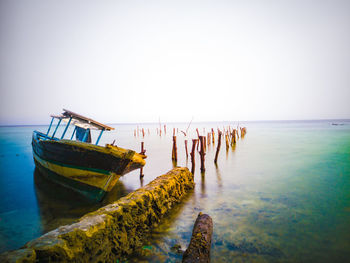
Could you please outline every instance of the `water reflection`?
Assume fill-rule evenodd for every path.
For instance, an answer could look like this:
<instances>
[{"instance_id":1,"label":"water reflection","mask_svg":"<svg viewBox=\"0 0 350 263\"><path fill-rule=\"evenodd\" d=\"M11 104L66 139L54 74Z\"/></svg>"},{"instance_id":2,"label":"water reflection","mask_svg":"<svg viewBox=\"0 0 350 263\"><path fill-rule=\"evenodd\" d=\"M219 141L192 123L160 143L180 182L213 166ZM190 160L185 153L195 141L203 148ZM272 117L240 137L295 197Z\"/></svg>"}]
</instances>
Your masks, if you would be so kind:
<instances>
[{"instance_id":1,"label":"water reflection","mask_svg":"<svg viewBox=\"0 0 350 263\"><path fill-rule=\"evenodd\" d=\"M206 192L205 179L205 172L201 172L201 196L204 197L206 196Z\"/></svg>"},{"instance_id":2,"label":"water reflection","mask_svg":"<svg viewBox=\"0 0 350 263\"><path fill-rule=\"evenodd\" d=\"M115 186L105 197L101 202L97 203L89 200L81 196L75 192L69 189L50 181L46 176L49 176L35 167L34 174L34 183L35 193L38 205L40 219L43 233L50 231L60 226L72 223L85 214L93 211L105 205L113 202L126 195L130 192L125 187L122 182L118 181Z\"/></svg>"},{"instance_id":3,"label":"water reflection","mask_svg":"<svg viewBox=\"0 0 350 263\"><path fill-rule=\"evenodd\" d=\"M222 178L220 170L217 164L215 164L216 172L217 182L219 190L220 189L222 188Z\"/></svg>"}]
</instances>

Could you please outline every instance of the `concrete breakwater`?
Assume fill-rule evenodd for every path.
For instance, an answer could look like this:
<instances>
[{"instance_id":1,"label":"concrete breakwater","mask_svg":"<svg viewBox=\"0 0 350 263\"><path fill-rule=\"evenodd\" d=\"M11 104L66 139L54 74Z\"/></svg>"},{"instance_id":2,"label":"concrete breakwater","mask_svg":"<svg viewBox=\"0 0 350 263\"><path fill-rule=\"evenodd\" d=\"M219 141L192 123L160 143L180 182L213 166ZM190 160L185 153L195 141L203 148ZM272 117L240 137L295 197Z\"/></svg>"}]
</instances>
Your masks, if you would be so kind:
<instances>
[{"instance_id":1,"label":"concrete breakwater","mask_svg":"<svg viewBox=\"0 0 350 263\"><path fill-rule=\"evenodd\" d=\"M167 173L158 177L147 185L135 191L113 203L99 209L80 218L78 222L70 225L62 226L40 237L29 242L22 248L18 250L3 253L0 257L0 262L60 262L64 261L73 262L114 262L118 259L123 258L130 254L134 249L141 246L147 234L155 225L159 223L163 216L189 192L194 186L193 174L186 168L177 167L171 170Z\"/></svg>"}]
</instances>

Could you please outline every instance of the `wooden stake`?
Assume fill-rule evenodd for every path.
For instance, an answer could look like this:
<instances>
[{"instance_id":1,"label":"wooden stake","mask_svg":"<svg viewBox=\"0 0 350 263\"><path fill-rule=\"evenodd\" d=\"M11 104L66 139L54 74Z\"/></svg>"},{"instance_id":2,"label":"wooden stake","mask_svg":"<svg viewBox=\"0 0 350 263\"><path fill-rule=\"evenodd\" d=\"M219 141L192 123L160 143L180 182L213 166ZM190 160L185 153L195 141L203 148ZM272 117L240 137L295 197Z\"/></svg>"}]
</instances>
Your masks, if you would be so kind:
<instances>
[{"instance_id":1,"label":"wooden stake","mask_svg":"<svg viewBox=\"0 0 350 263\"><path fill-rule=\"evenodd\" d=\"M203 173L205 170L205 158L204 143L204 136L199 136L200 146L201 147L200 150L201 163L201 168L200 168Z\"/></svg>"},{"instance_id":2,"label":"wooden stake","mask_svg":"<svg viewBox=\"0 0 350 263\"><path fill-rule=\"evenodd\" d=\"M142 140L141 145L141 150L140 154L144 155L146 151L145 151L144 147L144 143ZM143 171L143 167L141 167L140 170L140 178L143 178L144 176Z\"/></svg>"},{"instance_id":3,"label":"wooden stake","mask_svg":"<svg viewBox=\"0 0 350 263\"><path fill-rule=\"evenodd\" d=\"M188 153L187 144L187 140L184 141L185 145L186 156L186 160L188 157Z\"/></svg>"},{"instance_id":4,"label":"wooden stake","mask_svg":"<svg viewBox=\"0 0 350 263\"><path fill-rule=\"evenodd\" d=\"M233 129L233 130L231 134L231 146L233 146L236 142L236 129Z\"/></svg>"},{"instance_id":5,"label":"wooden stake","mask_svg":"<svg viewBox=\"0 0 350 263\"><path fill-rule=\"evenodd\" d=\"M219 129L218 134L218 143L216 152L215 156L214 163L217 163L218 155L220 150L221 144L221 137L222 133Z\"/></svg>"},{"instance_id":6,"label":"wooden stake","mask_svg":"<svg viewBox=\"0 0 350 263\"><path fill-rule=\"evenodd\" d=\"M215 144L215 135L213 127L211 130L212 130L212 143Z\"/></svg>"},{"instance_id":7,"label":"wooden stake","mask_svg":"<svg viewBox=\"0 0 350 263\"><path fill-rule=\"evenodd\" d=\"M177 151L176 140L176 136L173 136L173 144L172 157L172 161L173 159L176 163L177 161Z\"/></svg>"},{"instance_id":8,"label":"wooden stake","mask_svg":"<svg viewBox=\"0 0 350 263\"><path fill-rule=\"evenodd\" d=\"M196 145L198 141L197 139L192 139L192 150L190 154L191 156L192 167L191 171L193 175L194 174L195 166L195 155Z\"/></svg>"},{"instance_id":9,"label":"wooden stake","mask_svg":"<svg viewBox=\"0 0 350 263\"><path fill-rule=\"evenodd\" d=\"M226 145L226 149L230 148L229 147L229 137L227 132L226 131L225 137Z\"/></svg>"},{"instance_id":10,"label":"wooden stake","mask_svg":"<svg viewBox=\"0 0 350 263\"><path fill-rule=\"evenodd\" d=\"M200 136L199 133L198 128L196 128L197 135L198 137L198 141ZM199 147L200 143L198 143L197 147L197 151L199 151Z\"/></svg>"}]
</instances>

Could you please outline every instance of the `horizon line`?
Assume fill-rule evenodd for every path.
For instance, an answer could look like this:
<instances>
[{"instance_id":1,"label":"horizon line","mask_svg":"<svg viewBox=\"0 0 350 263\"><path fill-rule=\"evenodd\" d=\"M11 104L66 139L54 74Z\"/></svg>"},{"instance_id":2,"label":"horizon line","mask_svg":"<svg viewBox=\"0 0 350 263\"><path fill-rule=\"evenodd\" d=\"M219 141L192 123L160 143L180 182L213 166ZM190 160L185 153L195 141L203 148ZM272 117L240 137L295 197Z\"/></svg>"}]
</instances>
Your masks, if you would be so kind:
<instances>
[{"instance_id":1,"label":"horizon line","mask_svg":"<svg viewBox=\"0 0 350 263\"><path fill-rule=\"evenodd\" d=\"M289 119L281 120L283 119L275 120L237 120L229 121L225 120L219 121L195 121L191 123L239 123L260 122L289 122L322 121L350 121L350 118L336 118L334 119ZM159 122L121 122L119 123L113 122L109 123L105 123L105 124L110 125L139 125L143 124L147 125L154 124L159 124ZM39 126L47 126L50 124L48 123L46 124L0 124L0 127L20 127ZM184 124L189 122L187 121L177 121L173 122L161 122L161 124Z\"/></svg>"}]
</instances>

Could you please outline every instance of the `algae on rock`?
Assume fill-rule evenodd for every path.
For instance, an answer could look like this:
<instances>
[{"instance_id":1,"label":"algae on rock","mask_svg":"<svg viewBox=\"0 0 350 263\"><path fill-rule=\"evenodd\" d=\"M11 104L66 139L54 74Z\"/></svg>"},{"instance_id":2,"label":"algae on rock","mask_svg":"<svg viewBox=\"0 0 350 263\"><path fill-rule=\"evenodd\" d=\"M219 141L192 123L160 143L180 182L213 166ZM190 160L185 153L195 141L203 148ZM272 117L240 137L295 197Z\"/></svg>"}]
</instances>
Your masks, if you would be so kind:
<instances>
[{"instance_id":1,"label":"algae on rock","mask_svg":"<svg viewBox=\"0 0 350 263\"><path fill-rule=\"evenodd\" d=\"M80 218L78 222L70 225L62 226L38 238L27 243L23 249L33 250L33 256L25 262L54 262L61 261L84 262L113 262L119 259L124 258L131 253L136 248L141 246L147 234L153 227L159 223L163 216L187 194L194 186L193 174L186 168L177 167L171 170L167 173L158 177L147 185L135 191L113 203L99 209ZM18 250L6 253L6 261L10 263L11 255L18 257Z\"/></svg>"}]
</instances>

